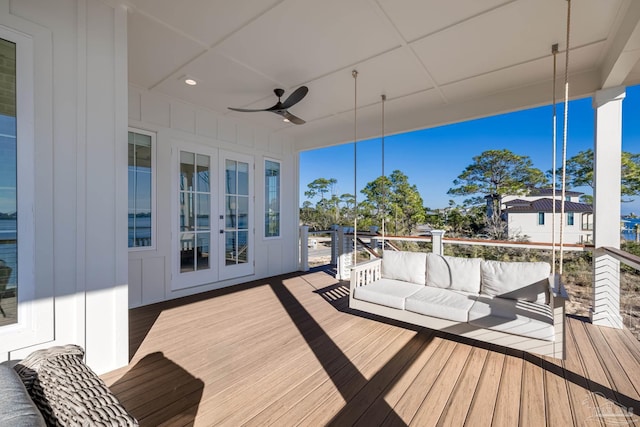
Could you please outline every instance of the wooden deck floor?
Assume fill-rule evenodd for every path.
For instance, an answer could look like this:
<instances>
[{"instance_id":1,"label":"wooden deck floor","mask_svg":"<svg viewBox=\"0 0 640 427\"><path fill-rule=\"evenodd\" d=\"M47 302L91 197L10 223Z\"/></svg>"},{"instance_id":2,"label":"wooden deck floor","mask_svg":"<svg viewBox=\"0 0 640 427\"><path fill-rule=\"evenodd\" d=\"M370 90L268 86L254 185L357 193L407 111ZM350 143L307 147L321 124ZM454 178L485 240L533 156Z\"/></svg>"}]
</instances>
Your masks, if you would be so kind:
<instances>
[{"instance_id":1,"label":"wooden deck floor","mask_svg":"<svg viewBox=\"0 0 640 427\"><path fill-rule=\"evenodd\" d=\"M629 332L595 327L577 318L568 318L568 358L560 361L486 345L445 334L373 318L349 311L347 304L347 288L322 271L273 278L210 293L132 310L130 316L131 363L128 367L103 375L105 381L143 426L281 425L404 425L533 426L640 425L640 419L633 411L640 412L640 345Z\"/></svg>"}]
</instances>

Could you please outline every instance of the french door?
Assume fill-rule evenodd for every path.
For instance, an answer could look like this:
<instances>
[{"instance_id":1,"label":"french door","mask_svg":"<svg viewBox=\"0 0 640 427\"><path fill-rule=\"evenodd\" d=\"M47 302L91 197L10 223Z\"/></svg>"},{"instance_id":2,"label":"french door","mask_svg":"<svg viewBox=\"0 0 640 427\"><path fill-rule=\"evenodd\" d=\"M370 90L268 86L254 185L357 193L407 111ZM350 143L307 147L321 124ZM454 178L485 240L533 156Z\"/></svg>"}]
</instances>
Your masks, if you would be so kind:
<instances>
[{"instance_id":1,"label":"french door","mask_svg":"<svg viewBox=\"0 0 640 427\"><path fill-rule=\"evenodd\" d=\"M253 274L254 270L253 257L253 159L249 156L185 145L175 149L173 157L177 165L177 187L174 191L178 214L174 223L173 243L174 249L174 266L172 276L172 289L182 289Z\"/></svg>"},{"instance_id":2,"label":"french door","mask_svg":"<svg viewBox=\"0 0 640 427\"><path fill-rule=\"evenodd\" d=\"M253 251L253 161L251 157L238 154L221 152L220 161L220 181L222 188L220 195L219 236L220 258L220 280L253 274L254 270L253 260L254 256Z\"/></svg>"}]
</instances>

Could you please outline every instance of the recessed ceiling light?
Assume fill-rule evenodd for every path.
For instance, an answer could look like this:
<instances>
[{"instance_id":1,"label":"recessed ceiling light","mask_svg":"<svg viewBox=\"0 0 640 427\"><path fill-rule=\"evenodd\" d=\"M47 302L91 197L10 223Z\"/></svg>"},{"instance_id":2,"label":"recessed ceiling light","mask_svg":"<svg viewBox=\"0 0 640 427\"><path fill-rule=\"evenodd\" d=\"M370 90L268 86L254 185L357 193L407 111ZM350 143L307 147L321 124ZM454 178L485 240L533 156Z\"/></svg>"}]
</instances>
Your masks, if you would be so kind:
<instances>
[{"instance_id":1,"label":"recessed ceiling light","mask_svg":"<svg viewBox=\"0 0 640 427\"><path fill-rule=\"evenodd\" d=\"M193 86L197 85L197 81L191 78L187 78L183 81L188 85Z\"/></svg>"}]
</instances>

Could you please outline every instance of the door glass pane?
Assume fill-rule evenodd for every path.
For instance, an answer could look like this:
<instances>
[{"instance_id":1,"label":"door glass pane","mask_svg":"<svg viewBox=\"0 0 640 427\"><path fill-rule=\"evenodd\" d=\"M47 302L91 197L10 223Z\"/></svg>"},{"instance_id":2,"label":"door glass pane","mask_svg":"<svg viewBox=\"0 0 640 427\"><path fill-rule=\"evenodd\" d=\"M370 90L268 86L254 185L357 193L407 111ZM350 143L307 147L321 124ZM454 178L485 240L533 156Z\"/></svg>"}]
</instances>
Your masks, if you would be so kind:
<instances>
[{"instance_id":1,"label":"door glass pane","mask_svg":"<svg viewBox=\"0 0 640 427\"><path fill-rule=\"evenodd\" d=\"M225 196L225 219L226 217L225 226L227 228L235 228L237 225L237 196Z\"/></svg>"},{"instance_id":2,"label":"door glass pane","mask_svg":"<svg viewBox=\"0 0 640 427\"><path fill-rule=\"evenodd\" d=\"M237 199L238 206L237 213L237 229L248 229L249 205L249 197L240 197L240 195Z\"/></svg>"},{"instance_id":3,"label":"door glass pane","mask_svg":"<svg viewBox=\"0 0 640 427\"><path fill-rule=\"evenodd\" d=\"M225 265L236 265L236 232L232 231L231 232L227 231L225 234Z\"/></svg>"},{"instance_id":4,"label":"door glass pane","mask_svg":"<svg viewBox=\"0 0 640 427\"><path fill-rule=\"evenodd\" d=\"M194 157L195 157L193 153L181 151L180 154L180 190L190 191L195 190L194 187L193 174L194 176Z\"/></svg>"},{"instance_id":5,"label":"door glass pane","mask_svg":"<svg viewBox=\"0 0 640 427\"><path fill-rule=\"evenodd\" d=\"M181 238L180 243L180 257L181 273L211 269L210 257L211 249L211 201L212 201L210 180L211 174L210 167L211 163L210 156L198 154L192 152L180 151L180 182L179 201Z\"/></svg>"},{"instance_id":6,"label":"door glass pane","mask_svg":"<svg viewBox=\"0 0 640 427\"><path fill-rule=\"evenodd\" d=\"M196 225L198 230L210 230L210 198L209 194L198 194L197 197L198 202L197 205L197 223Z\"/></svg>"},{"instance_id":7,"label":"door glass pane","mask_svg":"<svg viewBox=\"0 0 640 427\"><path fill-rule=\"evenodd\" d=\"M197 238L197 270L202 270L210 268L209 253L210 255L210 233L198 233Z\"/></svg>"},{"instance_id":8,"label":"door glass pane","mask_svg":"<svg viewBox=\"0 0 640 427\"><path fill-rule=\"evenodd\" d=\"M180 238L180 272L187 272L194 271L196 265L195 262L195 233L181 233Z\"/></svg>"},{"instance_id":9,"label":"door glass pane","mask_svg":"<svg viewBox=\"0 0 640 427\"><path fill-rule=\"evenodd\" d=\"M238 249L237 258L238 263L246 263L248 259L248 231L239 231L237 234L238 245Z\"/></svg>"},{"instance_id":10,"label":"door glass pane","mask_svg":"<svg viewBox=\"0 0 640 427\"><path fill-rule=\"evenodd\" d=\"M0 39L0 94L0 306L1 310L0 319L0 326L13 324L17 322L18 255L18 240L17 225L18 221L17 202L17 165L16 100L16 44Z\"/></svg>"},{"instance_id":11,"label":"door glass pane","mask_svg":"<svg viewBox=\"0 0 640 427\"><path fill-rule=\"evenodd\" d=\"M238 189L237 194L242 195L249 195L249 167L248 163L237 162L238 174Z\"/></svg>"},{"instance_id":12,"label":"door glass pane","mask_svg":"<svg viewBox=\"0 0 640 427\"><path fill-rule=\"evenodd\" d=\"M194 229L193 206L193 193L187 192L180 192L179 199L179 211L180 221L180 231L188 231Z\"/></svg>"},{"instance_id":13,"label":"door glass pane","mask_svg":"<svg viewBox=\"0 0 640 427\"><path fill-rule=\"evenodd\" d=\"M236 194L236 162L231 160L226 160L225 186L225 190L227 194Z\"/></svg>"},{"instance_id":14,"label":"door glass pane","mask_svg":"<svg viewBox=\"0 0 640 427\"><path fill-rule=\"evenodd\" d=\"M197 166L196 164L197 172L197 192L210 192L210 184L209 179L210 175L209 166L210 161L208 156L201 155L197 155Z\"/></svg>"}]
</instances>

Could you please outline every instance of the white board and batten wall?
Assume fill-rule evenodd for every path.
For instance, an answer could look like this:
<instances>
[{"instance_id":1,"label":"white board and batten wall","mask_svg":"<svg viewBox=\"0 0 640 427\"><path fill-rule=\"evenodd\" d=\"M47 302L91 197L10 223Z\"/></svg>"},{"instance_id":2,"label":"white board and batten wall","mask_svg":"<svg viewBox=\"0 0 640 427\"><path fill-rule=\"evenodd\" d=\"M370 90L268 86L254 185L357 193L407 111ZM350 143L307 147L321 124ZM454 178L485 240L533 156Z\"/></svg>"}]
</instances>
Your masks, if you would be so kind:
<instances>
[{"instance_id":1,"label":"white board and batten wall","mask_svg":"<svg viewBox=\"0 0 640 427\"><path fill-rule=\"evenodd\" d=\"M239 120L191 105L169 96L159 95L130 85L129 90L129 125L132 132L139 130L155 134L155 187L156 243L149 249L138 249L129 251L129 306L135 307L293 271L297 269L298 244L297 209L297 154L294 150L292 141L268 130L249 125ZM177 202L178 158L181 150L205 153L213 159L211 170L212 187L226 156L239 156L255 167L252 171L253 205L252 225L253 245L248 249L253 252L254 271L226 280L214 271L211 279L188 278L197 274L187 273L186 278L180 271L178 260L177 222L178 208ZM278 161L281 166L280 188L281 236L265 238L264 222L265 210L265 160ZM218 232L215 221L219 212L212 212L212 240ZM211 269L219 268L214 259L221 253L213 249ZM213 190L212 198L218 197Z\"/></svg>"},{"instance_id":2,"label":"white board and batten wall","mask_svg":"<svg viewBox=\"0 0 640 427\"><path fill-rule=\"evenodd\" d=\"M128 309L134 307L297 270L298 234L297 184L298 156L292 141L266 129L251 127L242 121L129 86L127 66L127 9L118 2L98 0L0 0L0 37L17 44L17 73L18 221L18 323L0 327L0 360L20 359L37 349L72 343L85 347L87 364L99 374L126 365L129 360ZM176 158L181 146L205 151L221 159L230 154L252 166L252 207L250 221L253 234L250 272L230 279L220 274L215 281L175 284L176 266L172 229L178 210L174 200L178 169ZM132 251L128 249L128 162L127 131L132 128L155 133L155 190L156 240L152 249ZM281 236L264 238L264 159L281 162Z\"/></svg>"},{"instance_id":3,"label":"white board and batten wall","mask_svg":"<svg viewBox=\"0 0 640 427\"><path fill-rule=\"evenodd\" d=\"M127 11L99 0L0 0L0 32L3 39L18 42L17 53L18 151L31 146L31 154L18 161L18 323L0 328L0 360L19 359L36 349L71 343L85 347L87 363L98 373L128 364L127 257L126 245L127 215L127 149L125 144L127 133Z\"/></svg>"}]
</instances>

